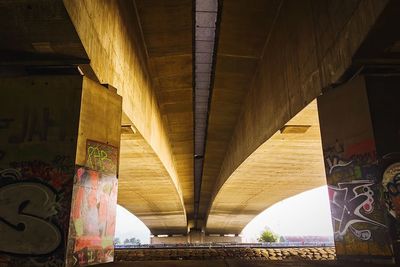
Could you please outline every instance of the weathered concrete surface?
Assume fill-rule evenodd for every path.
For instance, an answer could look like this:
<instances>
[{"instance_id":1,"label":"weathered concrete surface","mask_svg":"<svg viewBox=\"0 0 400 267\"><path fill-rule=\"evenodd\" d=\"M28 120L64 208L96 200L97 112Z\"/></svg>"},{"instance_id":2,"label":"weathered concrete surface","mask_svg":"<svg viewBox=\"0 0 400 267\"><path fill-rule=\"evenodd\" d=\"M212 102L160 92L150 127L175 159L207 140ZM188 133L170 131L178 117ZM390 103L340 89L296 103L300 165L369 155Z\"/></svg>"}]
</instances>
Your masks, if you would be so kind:
<instances>
[{"instance_id":1,"label":"weathered concrete surface","mask_svg":"<svg viewBox=\"0 0 400 267\"><path fill-rule=\"evenodd\" d=\"M178 221L180 231L186 231L186 219L182 196L182 192L174 160L174 154L172 150L167 128L164 122L155 91L153 82L148 70L147 54L135 7L131 1L79 1L65 0L64 3L84 47L91 61L90 66L94 71L101 83L111 84L123 98L123 110L138 131L161 161L162 167L159 162L149 161L147 166L143 164L129 166L144 174L149 168L155 171L165 168L168 174L163 176L168 184L170 179L176 190L165 191L158 189L158 180L151 181L147 180L148 186L159 199L168 199L168 195L176 194L172 199L179 200L172 205L179 206L179 211L169 218L173 221L167 222L168 217L157 221L161 228L167 225L175 225ZM118 202L125 206L135 200L138 207L148 205L148 200L136 198L134 193L120 195ZM120 173L120 182L128 181L133 178ZM158 208L147 211L147 217ZM182 217L178 220L176 216ZM159 227L154 225L155 229Z\"/></svg>"},{"instance_id":2,"label":"weathered concrete surface","mask_svg":"<svg viewBox=\"0 0 400 267\"><path fill-rule=\"evenodd\" d=\"M382 176L379 164L383 161L382 154L378 158L375 133L372 117L380 115L379 113L372 114L369 107L377 103L380 95L376 93L387 94L382 85L374 87L370 86L369 90L376 95L368 95L368 81L365 77L360 75L345 84L326 92L318 98L318 110L320 115L322 143L325 161L327 182L334 196L330 203L335 241L338 257L364 258L362 255L388 257L393 257L393 246L389 231L388 221L384 214L385 206L380 200L382 193ZM357 183L363 187L364 192L368 192L373 207L364 215L357 217L354 204L346 204L346 215L339 215L342 211L337 204L341 201L337 196L339 191L349 191L347 197L356 200L358 195L356 189L351 188L351 183ZM359 238L343 226L347 216L355 216L346 224L357 231L361 229L366 231L371 237L364 239ZM348 167L343 167L336 163L335 158L340 159L340 163L349 162ZM362 171L358 173L349 171L358 168ZM396 135L398 130L393 130L392 135ZM389 138L385 135L384 139L387 143ZM396 234L392 231L393 237L396 241ZM360 208L361 212L366 211ZM376 224L371 225L370 221ZM382 105L383 100L378 105ZM343 107L338 110L338 106Z\"/></svg>"},{"instance_id":3,"label":"weathered concrete surface","mask_svg":"<svg viewBox=\"0 0 400 267\"><path fill-rule=\"evenodd\" d=\"M0 20L0 34L2 37L2 41L0 45L0 65L8 65L8 69L4 68L1 72L9 72L10 66L24 64L29 65L42 64L56 64L60 65L65 64L80 64L88 62L88 57L81 43L73 25L64 7L62 1L43 0L32 1L28 0L22 1L0 1L0 9L2 13Z\"/></svg>"},{"instance_id":4,"label":"weathered concrete surface","mask_svg":"<svg viewBox=\"0 0 400 267\"><path fill-rule=\"evenodd\" d=\"M152 234L179 233L186 233L186 228L182 228L182 225L186 225L185 215L180 204L179 195L167 171L157 155L138 131L134 132L135 129L128 131L124 131L121 136L120 166L119 171L119 204L126 208L142 220L145 225L151 229ZM132 125L125 115L123 121L123 125Z\"/></svg>"},{"instance_id":5,"label":"weathered concrete surface","mask_svg":"<svg viewBox=\"0 0 400 267\"><path fill-rule=\"evenodd\" d=\"M245 1L227 1L223 3L222 19L220 29L214 86L212 94L211 111L209 117L205 159L202 182L199 214L204 219L209 206L210 198L231 138L232 134L243 104L243 100L248 92L253 76L257 69L257 65L262 55L263 47L268 34L273 26L274 17L281 1L272 1L256 0L250 5Z\"/></svg>"},{"instance_id":6,"label":"weathered concrete surface","mask_svg":"<svg viewBox=\"0 0 400 267\"><path fill-rule=\"evenodd\" d=\"M152 236L150 240L150 244L186 244L219 243L242 243L242 237L238 235L231 236L217 235L205 235L204 232L192 231L186 235L177 235L161 236L163 237L157 236Z\"/></svg>"},{"instance_id":7,"label":"weathered concrete surface","mask_svg":"<svg viewBox=\"0 0 400 267\"><path fill-rule=\"evenodd\" d=\"M271 138L255 150L233 173L220 189L212 205L208 218L206 227L208 233L239 234L245 226L256 216L268 207L286 198L325 184L325 172L323 159L316 101L314 101L288 122L283 130L274 134ZM312 206L306 208L312 209Z\"/></svg>"},{"instance_id":8,"label":"weathered concrete surface","mask_svg":"<svg viewBox=\"0 0 400 267\"><path fill-rule=\"evenodd\" d=\"M150 71L159 106L167 131L172 151L174 162L182 192L186 213L190 217L193 211L193 127L192 84L192 0L171 0L167 1L151 0L136 0L135 2L146 49Z\"/></svg>"},{"instance_id":9,"label":"weathered concrete surface","mask_svg":"<svg viewBox=\"0 0 400 267\"><path fill-rule=\"evenodd\" d=\"M113 146L119 149L120 147L121 131L120 122L122 114L121 113L122 99L120 96L97 83L85 77L83 78L83 88L81 101L80 118L77 145L76 164L82 166L86 166L87 154L87 140L93 140ZM108 124L105 127L105 122Z\"/></svg>"},{"instance_id":10,"label":"weathered concrete surface","mask_svg":"<svg viewBox=\"0 0 400 267\"><path fill-rule=\"evenodd\" d=\"M80 66L86 75L102 83L114 86L123 98L123 110L128 115L130 123L145 137L147 151L160 159L153 161L141 162L137 161L130 168L135 170L136 177L125 176L124 172L120 172L120 183L134 179L149 177L150 172L162 172L162 183L170 185L167 190L164 186L158 190L160 179L155 179L148 184L146 198L139 200L133 192L118 199L121 204L131 204L130 196L136 201L135 206L141 211L152 200L156 202L165 199L166 203L161 205L165 210L163 214L171 214L157 221L160 227L170 226L175 231L178 227L180 232L186 232L186 218L180 185L174 163L174 154L171 147L167 128L164 123L147 65L147 54L133 3L129 1L74 1L24 0L22 1L0 1L0 7L2 11L0 33L4 39L0 45L1 64L1 75L15 75L31 67L45 66L47 71L56 71L61 66ZM78 165L85 162L85 137L105 141L119 148L120 115L101 103L102 99L100 95L92 95L90 102L85 102L82 111L85 121L85 129L81 129L82 137L78 145L79 152L76 161ZM102 131L95 125L105 117L115 125L108 132ZM160 206L146 210L146 216L159 212ZM139 195L144 187L134 187ZM94 110L98 111L93 115L85 116ZM141 153L136 150L129 153ZM125 151L130 146L123 146Z\"/></svg>"},{"instance_id":11,"label":"weathered concrete surface","mask_svg":"<svg viewBox=\"0 0 400 267\"><path fill-rule=\"evenodd\" d=\"M233 111L226 105L220 110L218 99L229 98L229 92L224 94L216 84L212 102L208 142L225 142L218 150L209 149L206 153L206 168L210 167L211 174L208 182L213 190L211 198L207 200L207 189L202 196L203 201L213 201L224 184L246 158L269 138L306 105L319 95L322 89L334 83L338 82L351 65L353 56L364 40L384 8L389 1L367 0L369 1L284 1L274 2L277 6L271 15L275 18L268 34L264 36L264 43L260 52L254 55L244 52L246 47L250 47L250 37L237 38L236 43L229 42L229 48L224 41L224 32L236 32L234 21L247 21L242 25L251 33L257 29L249 21L263 21L263 17L271 6L259 7L264 12L253 12L251 18L245 11L249 9L247 1L224 2L221 25L221 41L218 52L228 50L230 55L236 55L242 59L229 65L239 73L243 73L245 85L239 82L234 84L239 90L246 90L245 96L235 98L241 108ZM212 168L216 153L224 155L220 168ZM220 75L224 75L224 70L218 61L216 68L216 82ZM253 191L249 196L257 196L259 191ZM202 208L211 207L211 204L203 203ZM241 210L244 216L247 211L243 205ZM250 215L255 212L249 207ZM268 29L260 27L260 32ZM236 193L243 192L239 187ZM243 178L242 183L250 181ZM259 59L254 62L251 58ZM246 89L239 89L240 85Z\"/></svg>"}]
</instances>

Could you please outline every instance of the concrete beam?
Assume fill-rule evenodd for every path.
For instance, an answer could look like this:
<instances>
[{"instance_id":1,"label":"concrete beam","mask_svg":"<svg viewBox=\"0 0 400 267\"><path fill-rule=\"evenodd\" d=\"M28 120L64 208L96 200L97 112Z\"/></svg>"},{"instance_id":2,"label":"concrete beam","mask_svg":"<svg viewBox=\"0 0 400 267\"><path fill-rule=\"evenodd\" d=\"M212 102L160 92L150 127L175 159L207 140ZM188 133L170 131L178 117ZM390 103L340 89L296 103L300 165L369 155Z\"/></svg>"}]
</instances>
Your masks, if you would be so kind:
<instances>
[{"instance_id":1,"label":"concrete beam","mask_svg":"<svg viewBox=\"0 0 400 267\"><path fill-rule=\"evenodd\" d=\"M227 126L235 128L231 134L226 135L229 145L226 149L222 148L220 152L225 155L220 169L215 172L218 176L214 185L211 199L208 205L212 209L211 203L215 204L220 190L230 178L235 176L235 171L252 153L313 99L320 94L322 89L339 82L352 65L352 59L375 25L382 12L388 4L396 2L371 0L365 1L281 1L273 26L265 39L265 43L258 61L255 74L246 87L248 91L241 104L240 117ZM235 8L235 12L222 15L221 31L235 31L226 24L224 30L224 21L236 20L242 20L239 9L245 9L245 2ZM238 47L229 54L236 52L242 48ZM216 116L214 112L212 107L211 117ZM227 109L225 113L228 117L230 111ZM221 119L218 125L224 125ZM216 76L218 76L218 64Z\"/></svg>"},{"instance_id":2,"label":"concrete beam","mask_svg":"<svg viewBox=\"0 0 400 267\"><path fill-rule=\"evenodd\" d=\"M181 187L179 182L168 132L164 123L147 65L146 53L136 12L131 1L83 1L65 0L63 1L83 45L91 61L91 66L101 83L109 84L118 89L118 93L123 97L123 110L144 139L159 158L168 174L175 189L170 194L176 194L176 206L181 211L177 213L182 217L179 221L181 231L186 230L186 219ZM163 225L162 220L158 220L159 224ZM152 189L157 190L155 185Z\"/></svg>"},{"instance_id":3,"label":"concrete beam","mask_svg":"<svg viewBox=\"0 0 400 267\"><path fill-rule=\"evenodd\" d=\"M156 235L151 237L150 244L196 244L219 243L230 243L228 244L237 243L242 243L242 237L238 235L232 234L215 234L207 235L203 232L198 231L194 231L186 235Z\"/></svg>"},{"instance_id":4,"label":"concrete beam","mask_svg":"<svg viewBox=\"0 0 400 267\"><path fill-rule=\"evenodd\" d=\"M138 131L134 128L125 114L122 123L124 131L121 136L120 166L119 171L119 180L118 203L133 213L150 229L152 234L169 234L174 233L187 234L187 228L181 226L186 225L186 217L184 211L180 205L179 195L167 171L158 156ZM126 130L127 126L130 129Z\"/></svg>"},{"instance_id":5,"label":"concrete beam","mask_svg":"<svg viewBox=\"0 0 400 267\"><path fill-rule=\"evenodd\" d=\"M193 144L192 67L192 0L171 0L167 1L151 0L134 0L139 19L149 65L150 72L162 117L171 145L172 154L182 192L186 213L190 218L193 210Z\"/></svg>"},{"instance_id":6,"label":"concrete beam","mask_svg":"<svg viewBox=\"0 0 400 267\"><path fill-rule=\"evenodd\" d=\"M240 234L243 228L256 216L267 208L280 201L292 196L314 188L326 184L316 101L314 101L285 125L287 126L276 133L267 141L259 147L235 170L219 191L215 198L208 217L206 228L206 233Z\"/></svg>"},{"instance_id":7,"label":"concrete beam","mask_svg":"<svg viewBox=\"0 0 400 267\"><path fill-rule=\"evenodd\" d=\"M55 65L74 65L88 63L89 59L80 41L78 36L61 0L56 1L50 0L23 0L21 1L0 1L0 8L2 15L0 19L0 34L2 38L0 45L0 59L1 73L10 72L11 66Z\"/></svg>"}]
</instances>

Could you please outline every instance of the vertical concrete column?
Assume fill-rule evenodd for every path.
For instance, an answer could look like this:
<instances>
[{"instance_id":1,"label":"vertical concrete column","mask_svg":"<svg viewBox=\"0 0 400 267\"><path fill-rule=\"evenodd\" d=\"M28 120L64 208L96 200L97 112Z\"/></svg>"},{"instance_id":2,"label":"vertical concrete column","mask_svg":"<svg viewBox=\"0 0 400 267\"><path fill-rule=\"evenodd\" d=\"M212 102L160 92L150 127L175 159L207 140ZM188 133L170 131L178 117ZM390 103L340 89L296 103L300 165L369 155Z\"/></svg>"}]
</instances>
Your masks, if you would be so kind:
<instances>
[{"instance_id":1,"label":"vertical concrete column","mask_svg":"<svg viewBox=\"0 0 400 267\"><path fill-rule=\"evenodd\" d=\"M330 202L335 242L338 259L375 260L393 260L392 238L384 201L384 188L382 182L382 167L380 161L381 156L378 152L379 143L386 143L386 134L376 137L374 132L375 128L372 120L374 108L370 107L368 84L369 80L364 77L360 76L345 84L327 92L318 98L318 104L323 150ZM384 90L376 88L375 94L384 94ZM376 99L370 99L381 107Z\"/></svg>"},{"instance_id":2,"label":"vertical concrete column","mask_svg":"<svg viewBox=\"0 0 400 267\"><path fill-rule=\"evenodd\" d=\"M189 243L192 244L201 243L199 244L204 243L205 233L203 231L193 230L193 229L189 232L188 239Z\"/></svg>"},{"instance_id":3,"label":"vertical concrete column","mask_svg":"<svg viewBox=\"0 0 400 267\"><path fill-rule=\"evenodd\" d=\"M390 233L393 243L393 248L396 260L396 263L400 263L400 110L398 102L400 98L400 76L396 75L391 76L387 75L384 76L372 75L365 78L371 114L371 118L374 131L377 154L380 166L380 177L383 193L383 198L385 205Z\"/></svg>"},{"instance_id":4,"label":"vertical concrete column","mask_svg":"<svg viewBox=\"0 0 400 267\"><path fill-rule=\"evenodd\" d=\"M0 250L0 266L34 266L49 262L62 266L66 255L66 243L69 226L69 219L75 164L76 146L77 142L83 78L78 74L68 76L31 76L4 78L0 79L1 94L0 117Z\"/></svg>"},{"instance_id":5,"label":"vertical concrete column","mask_svg":"<svg viewBox=\"0 0 400 267\"><path fill-rule=\"evenodd\" d=\"M114 252L113 239L114 241L118 182L117 177L121 130L122 98L116 94L114 90L107 90L104 86L84 77L82 85L82 91L76 154L75 163L74 185L72 195L70 223L68 238L68 245L66 262L68 266L84 266L113 261Z\"/></svg>"},{"instance_id":6,"label":"vertical concrete column","mask_svg":"<svg viewBox=\"0 0 400 267\"><path fill-rule=\"evenodd\" d=\"M118 156L121 104L120 97L113 95L101 86L90 81L79 75L34 75L30 76L1 78L0 135L0 266L43 266L47 264L54 266L74 265L79 266L111 259L113 250L108 241L114 234L113 224L115 220L116 190L116 169ZM107 133L101 136L89 134L84 125L96 132ZM109 112L111 106L119 112L104 116L104 112ZM99 119L93 118L94 114L101 117L102 123L98 123ZM107 121L113 116L116 123ZM107 94L106 102L100 95ZM80 191L82 183L87 187ZM106 156L103 151L110 152ZM101 252L96 253L94 247ZM88 154L82 150L92 152Z\"/></svg>"}]
</instances>

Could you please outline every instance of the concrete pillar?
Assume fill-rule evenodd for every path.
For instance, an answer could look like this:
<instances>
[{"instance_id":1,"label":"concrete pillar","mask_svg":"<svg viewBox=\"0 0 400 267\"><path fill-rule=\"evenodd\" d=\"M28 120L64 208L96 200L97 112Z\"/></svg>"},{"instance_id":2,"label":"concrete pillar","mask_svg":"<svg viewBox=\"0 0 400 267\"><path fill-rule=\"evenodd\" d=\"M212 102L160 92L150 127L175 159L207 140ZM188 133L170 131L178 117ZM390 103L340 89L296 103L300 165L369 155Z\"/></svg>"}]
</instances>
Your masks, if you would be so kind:
<instances>
[{"instance_id":1,"label":"concrete pillar","mask_svg":"<svg viewBox=\"0 0 400 267\"><path fill-rule=\"evenodd\" d=\"M210 234L212 235L206 235L204 238L204 242L207 243L242 243L242 237L239 235L238 234L234 235L224 235L224 234L217 236L219 235L214 235Z\"/></svg>"},{"instance_id":2,"label":"concrete pillar","mask_svg":"<svg viewBox=\"0 0 400 267\"><path fill-rule=\"evenodd\" d=\"M40 266L44 263L50 263L56 266L80 266L113 260L113 245L117 182L117 167L120 133L121 101L120 97L108 91L102 86L79 75L33 75L31 76L1 78L0 137L0 266Z\"/></svg>"},{"instance_id":3,"label":"concrete pillar","mask_svg":"<svg viewBox=\"0 0 400 267\"><path fill-rule=\"evenodd\" d=\"M156 245L169 244L178 244L183 245L188 244L188 235L178 234L176 235L157 235L151 236L150 240L150 244Z\"/></svg>"},{"instance_id":4,"label":"concrete pillar","mask_svg":"<svg viewBox=\"0 0 400 267\"><path fill-rule=\"evenodd\" d=\"M220 243L242 243L242 237L237 234L235 235L213 234L206 234L200 231L192 231L186 235L156 235L151 237L150 243L153 244L199 244Z\"/></svg>"},{"instance_id":5,"label":"concrete pillar","mask_svg":"<svg viewBox=\"0 0 400 267\"><path fill-rule=\"evenodd\" d=\"M400 118L400 110L396 110L395 102L400 94L394 90L387 92L384 87L388 84L400 86L400 79L387 77L369 77L360 76L341 86L328 91L318 98L318 107L324 158L335 238L335 242L338 259L384 261L392 262L397 249L396 244L393 251L393 241L399 238L393 231L398 225L398 218L390 218L383 196L387 195L387 185L394 182L393 178L397 170L394 159L384 164L392 167L383 174L383 160L388 157L388 153L400 151L400 146L396 149L391 143L400 143L399 126L388 126L382 127L382 123L397 124L393 121L389 121L385 114L390 114L390 117ZM396 202L396 198L387 197L386 202Z\"/></svg>"},{"instance_id":6,"label":"concrete pillar","mask_svg":"<svg viewBox=\"0 0 400 267\"><path fill-rule=\"evenodd\" d=\"M199 244L204 243L204 241L205 233L201 231L197 230L193 230L189 232L188 239L189 243L194 244L198 243Z\"/></svg>"}]
</instances>

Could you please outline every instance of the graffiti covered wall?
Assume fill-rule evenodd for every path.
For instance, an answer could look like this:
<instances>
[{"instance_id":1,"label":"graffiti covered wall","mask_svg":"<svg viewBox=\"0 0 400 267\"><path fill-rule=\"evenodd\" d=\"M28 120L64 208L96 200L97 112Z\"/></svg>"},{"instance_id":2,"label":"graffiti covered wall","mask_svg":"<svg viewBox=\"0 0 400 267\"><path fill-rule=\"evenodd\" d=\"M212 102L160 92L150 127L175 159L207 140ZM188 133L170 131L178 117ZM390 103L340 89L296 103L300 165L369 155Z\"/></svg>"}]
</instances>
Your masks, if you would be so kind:
<instances>
[{"instance_id":1,"label":"graffiti covered wall","mask_svg":"<svg viewBox=\"0 0 400 267\"><path fill-rule=\"evenodd\" d=\"M87 140L86 159L86 166L91 169L99 171L103 173L110 173L116 175L118 167L118 148L103 143L90 140Z\"/></svg>"},{"instance_id":2,"label":"graffiti covered wall","mask_svg":"<svg viewBox=\"0 0 400 267\"><path fill-rule=\"evenodd\" d=\"M64 266L65 254L69 224L70 206L74 173L74 163L77 138L82 80L80 76L37 76L4 78L0 80L2 95L0 109L0 259L0 266Z\"/></svg>"},{"instance_id":3,"label":"graffiti covered wall","mask_svg":"<svg viewBox=\"0 0 400 267\"><path fill-rule=\"evenodd\" d=\"M69 253L67 262L67 266L82 266L113 261L114 249L113 243L115 231L115 225L118 181L116 176L118 153L117 148L104 144L92 141L87 141L87 167L77 167L74 183L70 228L69 243L68 247Z\"/></svg>"},{"instance_id":4,"label":"graffiti covered wall","mask_svg":"<svg viewBox=\"0 0 400 267\"><path fill-rule=\"evenodd\" d=\"M387 208L387 218L389 223L392 240L397 263L400 263L400 112L398 108L398 100L400 97L400 93L398 89L400 84L400 76L366 76L367 85L367 89L376 143L378 161L379 161L384 200Z\"/></svg>"},{"instance_id":5,"label":"graffiti covered wall","mask_svg":"<svg viewBox=\"0 0 400 267\"><path fill-rule=\"evenodd\" d=\"M323 150L333 226L335 242L338 258L351 257L385 257L389 258L393 257L392 245L384 207L384 196L381 184L382 177L376 147L364 77L358 77L352 81L325 94L318 98L318 103Z\"/></svg>"},{"instance_id":6,"label":"graffiti covered wall","mask_svg":"<svg viewBox=\"0 0 400 267\"><path fill-rule=\"evenodd\" d=\"M326 165L329 197L331 206L331 213L333 222L335 239L337 250L346 254L355 255L360 255L373 253L373 255L390 256L391 252L390 244L388 244L388 231L382 206L382 193L379 186L379 168L376 156L375 145L373 140L366 140L355 144L345 146L341 145L324 149L325 165ZM340 146L340 150L336 149Z\"/></svg>"}]
</instances>

